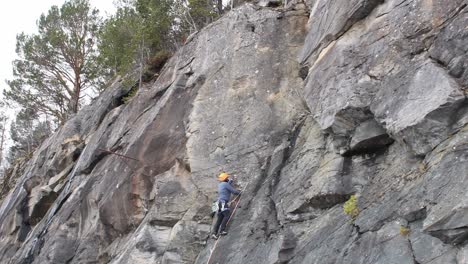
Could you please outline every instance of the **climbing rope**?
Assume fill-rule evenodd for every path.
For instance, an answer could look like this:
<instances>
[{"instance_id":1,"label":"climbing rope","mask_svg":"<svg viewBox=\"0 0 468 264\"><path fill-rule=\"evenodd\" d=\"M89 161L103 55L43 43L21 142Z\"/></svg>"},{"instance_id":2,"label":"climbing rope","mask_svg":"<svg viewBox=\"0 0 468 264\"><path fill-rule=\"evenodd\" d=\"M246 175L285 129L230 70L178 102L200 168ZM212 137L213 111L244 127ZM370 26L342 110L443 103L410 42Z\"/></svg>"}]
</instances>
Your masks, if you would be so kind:
<instances>
[{"instance_id":1,"label":"climbing rope","mask_svg":"<svg viewBox=\"0 0 468 264\"><path fill-rule=\"evenodd\" d=\"M132 157L117 153L113 151L106 149L99 148L97 149L103 152L115 155L121 157L136 161L144 163L138 159Z\"/></svg>"},{"instance_id":2,"label":"climbing rope","mask_svg":"<svg viewBox=\"0 0 468 264\"><path fill-rule=\"evenodd\" d=\"M234 198L232 202L238 199L238 200L232 212L229 217L228 222L227 220L226 226L227 226L233 217L237 209L240 202L240 197L241 195L245 190L249 183L247 183L245 187L242 190L239 195L238 195ZM211 259L214 252L217 247L218 242L220 241L222 236L220 236L216 241L210 253L209 257L207 261L207 264L210 264Z\"/></svg>"},{"instance_id":3,"label":"climbing rope","mask_svg":"<svg viewBox=\"0 0 468 264\"><path fill-rule=\"evenodd\" d=\"M127 159L139 162L146 166L152 167L150 166L152 165L147 165L142 161L132 157L117 153L116 152L104 149L98 149L101 151L111 154L115 155L121 158L128 167L132 168L125 160L126 159ZM240 194L235 197L231 202L231 203L237 201L232 212L229 217L228 221L226 222L226 226L229 224L235 214L241 199L241 195L245 190L249 184L249 181L241 191ZM207 264L210 264L211 259L213 254L216 249L218 244L221 239L221 237L219 237L216 241L211 251L208 259ZM135 172L136 168L133 168Z\"/></svg>"},{"instance_id":4,"label":"climbing rope","mask_svg":"<svg viewBox=\"0 0 468 264\"><path fill-rule=\"evenodd\" d=\"M110 154L115 155L120 158L121 158L125 165L130 168L134 172L139 168L143 167L152 168L157 168L157 166L148 164L143 161L130 156L124 155L107 149L99 148L96 150ZM190 171L193 173L198 173L209 172L215 170L219 170L220 168L224 168L231 164L221 164L194 171ZM129 166L131 165L125 161L128 160L139 162L142 166L136 165L138 166ZM233 167L238 169L230 169L229 171L232 173L239 173L242 171L237 167L239 166L235 166ZM245 149L241 149L236 151L230 153L230 154L234 154L239 153ZM243 166L256 164L258 163L244 163Z\"/></svg>"}]
</instances>

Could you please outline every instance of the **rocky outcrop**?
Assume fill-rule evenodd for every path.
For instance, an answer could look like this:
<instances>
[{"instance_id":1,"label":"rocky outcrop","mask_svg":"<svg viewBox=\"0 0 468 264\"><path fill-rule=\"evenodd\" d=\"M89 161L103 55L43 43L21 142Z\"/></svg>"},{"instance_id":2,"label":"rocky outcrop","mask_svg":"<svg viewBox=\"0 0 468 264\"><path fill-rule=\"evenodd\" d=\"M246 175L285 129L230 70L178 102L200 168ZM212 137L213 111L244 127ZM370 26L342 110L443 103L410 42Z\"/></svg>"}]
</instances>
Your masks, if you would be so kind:
<instances>
[{"instance_id":1,"label":"rocky outcrop","mask_svg":"<svg viewBox=\"0 0 468 264\"><path fill-rule=\"evenodd\" d=\"M468 258L468 217L467 204L468 164L467 37L468 9L466 1L418 0L318 1L291 1L286 6L275 1L263 1L238 7L193 36L166 64L155 81L144 85L130 101L123 100L133 87L117 80L94 102L78 113L44 143L34 155L0 206L0 258L2 263L436 263L465 263ZM216 197L216 175L221 171L229 172L244 192L229 225L229 234L216 242L209 238L212 222L209 205ZM351 197L357 197L352 217L343 211L343 204Z\"/></svg>"}]
</instances>

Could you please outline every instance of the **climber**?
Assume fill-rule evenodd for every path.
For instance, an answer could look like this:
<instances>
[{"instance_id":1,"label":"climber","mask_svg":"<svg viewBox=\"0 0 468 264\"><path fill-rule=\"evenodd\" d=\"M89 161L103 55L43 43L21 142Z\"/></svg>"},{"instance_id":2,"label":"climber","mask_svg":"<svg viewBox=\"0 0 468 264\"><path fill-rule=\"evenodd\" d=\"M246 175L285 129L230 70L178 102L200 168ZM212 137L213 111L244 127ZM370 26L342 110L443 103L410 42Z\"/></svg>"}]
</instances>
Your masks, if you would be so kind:
<instances>
[{"instance_id":1,"label":"climber","mask_svg":"<svg viewBox=\"0 0 468 264\"><path fill-rule=\"evenodd\" d=\"M241 192L235 189L232 185L232 181L227 173L223 172L217 177L220 182L218 185L218 198L217 202L218 206L217 215L217 220L212 233L212 238L217 239L219 235L227 235L225 228L230 216L230 211L229 204L231 193L239 196Z\"/></svg>"}]
</instances>

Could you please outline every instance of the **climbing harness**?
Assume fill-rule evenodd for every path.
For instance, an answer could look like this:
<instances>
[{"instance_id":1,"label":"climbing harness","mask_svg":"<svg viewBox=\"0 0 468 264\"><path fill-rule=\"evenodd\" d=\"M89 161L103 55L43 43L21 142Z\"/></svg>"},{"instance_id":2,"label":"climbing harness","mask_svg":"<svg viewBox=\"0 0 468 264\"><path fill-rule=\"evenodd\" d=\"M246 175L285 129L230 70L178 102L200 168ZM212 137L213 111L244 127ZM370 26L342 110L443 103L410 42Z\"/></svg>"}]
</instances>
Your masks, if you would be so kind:
<instances>
[{"instance_id":1,"label":"climbing harness","mask_svg":"<svg viewBox=\"0 0 468 264\"><path fill-rule=\"evenodd\" d=\"M219 212L219 206L218 201L214 201L212 204L211 209L211 216L212 218L217 214L215 213Z\"/></svg>"},{"instance_id":2,"label":"climbing harness","mask_svg":"<svg viewBox=\"0 0 468 264\"><path fill-rule=\"evenodd\" d=\"M211 217L213 218L216 213L222 212L228 210L229 210L229 206L227 202L226 204L226 201L221 200L217 200L213 202L211 208ZM231 203L235 201L235 199L239 196L235 196L237 197L231 201Z\"/></svg>"},{"instance_id":3,"label":"climbing harness","mask_svg":"<svg viewBox=\"0 0 468 264\"><path fill-rule=\"evenodd\" d=\"M241 195L249 185L249 181L244 188L242 190L239 195L236 196L230 203L236 202L236 203L231 214L230 215L226 225L228 225L235 214L236 211L240 202L241 196ZM120 157L125 161L125 159L134 160L132 161L137 161L145 165L141 160L121 154L109 150L103 149L98 149L101 151L119 156ZM219 201L217 201L212 204L212 214L213 212L217 212L220 210L224 210L228 207L226 203L219 203ZM210 264L211 259L213 254L216 249L221 237L216 240L216 241L211 251L208 259L207 264ZM126 161L127 166L131 167Z\"/></svg>"}]
</instances>

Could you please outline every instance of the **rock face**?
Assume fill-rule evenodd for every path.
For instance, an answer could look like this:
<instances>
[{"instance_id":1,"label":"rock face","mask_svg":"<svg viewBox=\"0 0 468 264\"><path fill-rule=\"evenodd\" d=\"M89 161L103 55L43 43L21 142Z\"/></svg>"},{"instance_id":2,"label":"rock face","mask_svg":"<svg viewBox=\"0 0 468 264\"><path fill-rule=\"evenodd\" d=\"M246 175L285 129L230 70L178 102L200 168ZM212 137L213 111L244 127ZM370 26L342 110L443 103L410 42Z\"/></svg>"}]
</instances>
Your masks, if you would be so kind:
<instances>
[{"instance_id":1,"label":"rock face","mask_svg":"<svg viewBox=\"0 0 468 264\"><path fill-rule=\"evenodd\" d=\"M0 263L364 263L468 263L468 249L468 55L468 3L461 0L371 0L335 1L317 0L284 4L276 1L262 1L237 7L195 35L167 62L156 81L143 86L127 105L122 101L132 88L117 80L94 102L86 107L43 143L18 177L16 184L3 199L0 209ZM216 242L209 237L213 221L210 216L210 204L216 197L216 175L222 171L229 172L244 192L229 225L229 234ZM357 197L354 218L344 213L343 205L353 194Z\"/></svg>"}]
</instances>

